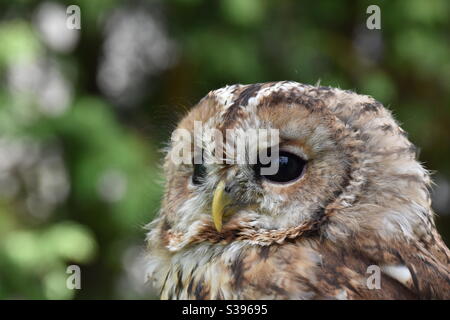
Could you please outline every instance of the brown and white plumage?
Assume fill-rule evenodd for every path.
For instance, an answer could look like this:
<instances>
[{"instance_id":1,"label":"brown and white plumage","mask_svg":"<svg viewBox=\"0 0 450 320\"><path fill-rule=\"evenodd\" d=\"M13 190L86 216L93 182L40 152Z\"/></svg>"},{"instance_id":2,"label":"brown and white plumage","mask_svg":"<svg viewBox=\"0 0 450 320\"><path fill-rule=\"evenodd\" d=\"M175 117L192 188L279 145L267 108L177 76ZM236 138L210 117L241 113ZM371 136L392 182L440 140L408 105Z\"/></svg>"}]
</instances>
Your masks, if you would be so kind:
<instances>
[{"instance_id":1,"label":"brown and white plumage","mask_svg":"<svg viewBox=\"0 0 450 320\"><path fill-rule=\"evenodd\" d=\"M308 164L301 179L285 184L275 184L252 177L251 165L209 164L204 184L198 186L191 183L193 168L190 164L175 165L171 160L171 148L165 161L166 191L160 215L148 228L148 278L166 299L450 299L449 251L436 231L428 188L430 184L429 173L417 162L415 148L387 110L371 97L333 88L304 85L294 82L276 82L261 84L229 86L210 92L177 126L193 132L194 121L201 121L206 126L218 130L272 128L280 131L280 150L286 148L305 157ZM220 233L214 226L211 209L214 191L221 180L230 185L230 194L243 208L224 221ZM367 268L373 264L382 270L381 289L370 289L367 285Z\"/></svg>"}]
</instances>

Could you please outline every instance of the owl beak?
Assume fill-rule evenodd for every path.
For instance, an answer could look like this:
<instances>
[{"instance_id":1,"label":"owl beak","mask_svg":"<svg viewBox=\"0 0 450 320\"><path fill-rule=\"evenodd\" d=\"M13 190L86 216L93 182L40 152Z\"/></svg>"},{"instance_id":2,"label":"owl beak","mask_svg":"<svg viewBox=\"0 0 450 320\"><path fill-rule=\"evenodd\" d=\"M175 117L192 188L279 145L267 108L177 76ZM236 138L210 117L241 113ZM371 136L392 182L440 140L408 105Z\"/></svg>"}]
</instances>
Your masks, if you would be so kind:
<instances>
[{"instance_id":1,"label":"owl beak","mask_svg":"<svg viewBox=\"0 0 450 320\"><path fill-rule=\"evenodd\" d=\"M222 224L223 218L227 208L232 203L232 199L229 194L225 190L226 184L222 179L217 186L214 192L212 204L212 216L215 227L218 232L221 232L222 228ZM229 213L227 210L227 214Z\"/></svg>"}]
</instances>

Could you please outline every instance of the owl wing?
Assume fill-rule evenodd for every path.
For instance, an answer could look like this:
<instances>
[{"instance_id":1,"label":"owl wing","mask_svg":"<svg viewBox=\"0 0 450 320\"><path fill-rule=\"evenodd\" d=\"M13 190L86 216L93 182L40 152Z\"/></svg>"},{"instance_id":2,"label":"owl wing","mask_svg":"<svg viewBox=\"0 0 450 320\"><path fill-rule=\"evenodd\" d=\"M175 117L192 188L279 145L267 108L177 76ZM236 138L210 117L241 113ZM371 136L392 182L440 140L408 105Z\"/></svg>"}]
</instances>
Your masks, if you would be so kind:
<instances>
[{"instance_id":1,"label":"owl wing","mask_svg":"<svg viewBox=\"0 0 450 320\"><path fill-rule=\"evenodd\" d=\"M261 249L260 254L250 254L231 269L232 279L238 279L234 288L242 294L236 298L243 299L397 299L450 299L449 251L436 232L435 241L406 241L389 242L382 239L353 239L341 245L328 241L319 241L314 243L302 241L292 244ZM379 270L379 283L373 282L374 270Z\"/></svg>"},{"instance_id":2,"label":"owl wing","mask_svg":"<svg viewBox=\"0 0 450 320\"><path fill-rule=\"evenodd\" d=\"M397 258L397 263L405 269L403 274L396 274L395 269L384 268L384 273L396 280L405 286L420 299L450 299L450 280L449 257L449 251L439 236L435 241L430 242L418 241L410 243L404 243L396 248L389 249Z\"/></svg>"},{"instance_id":3,"label":"owl wing","mask_svg":"<svg viewBox=\"0 0 450 320\"><path fill-rule=\"evenodd\" d=\"M349 246L338 248L325 246L322 252L323 258L321 269L317 273L319 281L316 285L324 298L371 299L450 299L449 251L437 233L434 241L419 241L387 242L380 239L372 241L368 240L356 241L354 246ZM370 267L378 268L380 275L380 283L373 282L376 269Z\"/></svg>"}]
</instances>

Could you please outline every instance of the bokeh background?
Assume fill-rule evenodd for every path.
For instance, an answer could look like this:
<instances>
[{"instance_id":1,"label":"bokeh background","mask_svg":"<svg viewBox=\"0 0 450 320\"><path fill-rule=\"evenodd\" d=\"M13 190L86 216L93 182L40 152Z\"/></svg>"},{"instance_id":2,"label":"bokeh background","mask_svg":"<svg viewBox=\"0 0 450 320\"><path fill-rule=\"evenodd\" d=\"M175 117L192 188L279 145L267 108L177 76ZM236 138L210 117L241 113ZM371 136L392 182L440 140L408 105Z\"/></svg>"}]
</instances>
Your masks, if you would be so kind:
<instances>
[{"instance_id":1,"label":"bokeh background","mask_svg":"<svg viewBox=\"0 0 450 320\"><path fill-rule=\"evenodd\" d=\"M143 284L142 253L145 235L144 227L157 213L162 192L161 155L160 151L179 118L210 90L229 84L287 80L338 87L372 95L392 110L409 134L412 141L420 147L420 159L434 173L435 185L433 195L438 227L449 244L450 236L450 2L445 0L336 1L258 0L209 0L124 1L82 0L63 1L3 0L0 4L0 299L106 299L153 298L152 293ZM67 290L66 285L66 267L72 264L80 265L82 273L81 290ZM81 30L66 29L66 8L73 3L81 7ZM372 3L381 7L382 30L368 30L366 9Z\"/></svg>"}]
</instances>

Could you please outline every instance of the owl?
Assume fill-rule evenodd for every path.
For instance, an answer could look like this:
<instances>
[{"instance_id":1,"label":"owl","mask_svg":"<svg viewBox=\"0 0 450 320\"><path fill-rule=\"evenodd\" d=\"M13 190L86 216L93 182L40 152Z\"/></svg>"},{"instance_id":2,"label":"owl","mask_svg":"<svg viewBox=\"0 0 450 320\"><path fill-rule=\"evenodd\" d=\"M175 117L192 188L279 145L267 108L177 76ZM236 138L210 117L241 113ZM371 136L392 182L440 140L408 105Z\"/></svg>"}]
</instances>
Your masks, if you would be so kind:
<instances>
[{"instance_id":1,"label":"owl","mask_svg":"<svg viewBox=\"0 0 450 320\"><path fill-rule=\"evenodd\" d=\"M416 149L387 109L371 97L329 87L306 85L295 82L282 82L228 86L208 93L177 126L195 138L183 142L192 153L185 161L173 161L180 150L174 139L168 148L164 166L166 181L165 192L159 216L148 225L146 260L147 279L158 291L162 299L450 299L449 249L445 246L435 226L429 191L430 175L416 159ZM255 159L250 153L264 151L270 156L265 163L257 156L255 161L234 161L227 149L217 161L211 161L219 144L194 132L197 123L223 134L222 147L230 144L226 131L236 134L256 130L275 130L279 139L252 142L240 151L246 153L243 159ZM274 163L275 172L267 173L262 171Z\"/></svg>"}]
</instances>

